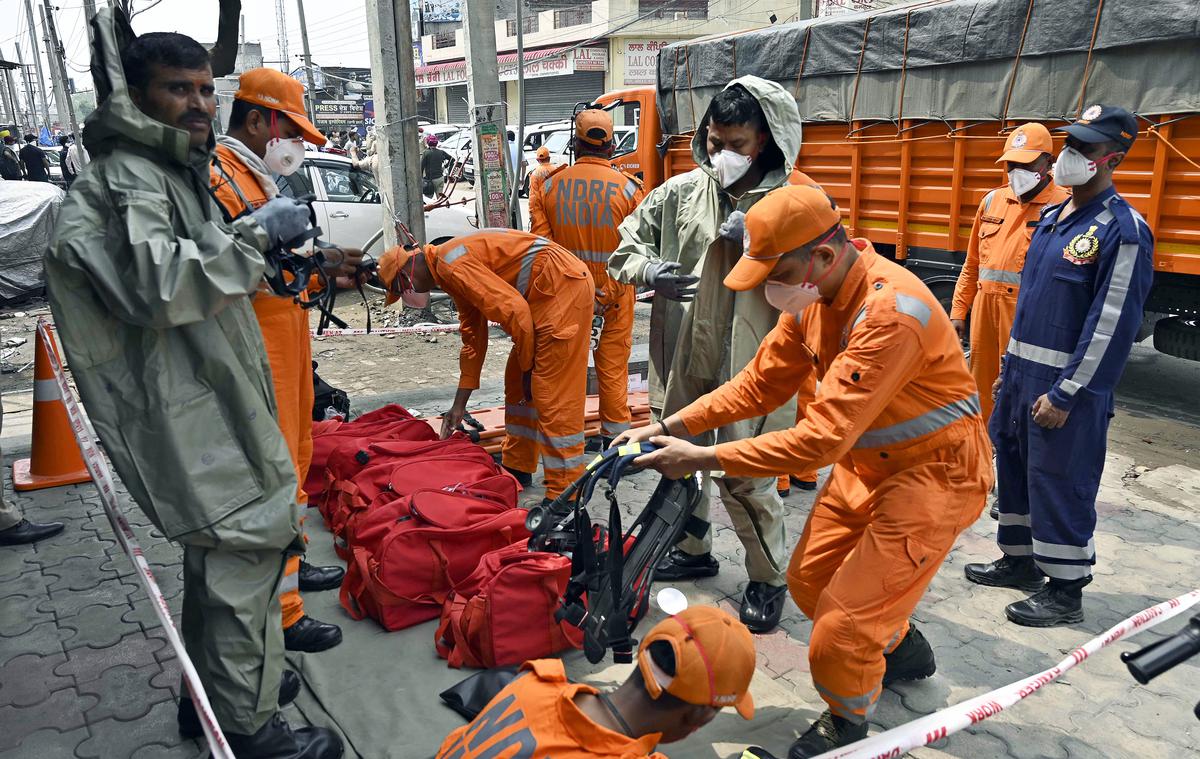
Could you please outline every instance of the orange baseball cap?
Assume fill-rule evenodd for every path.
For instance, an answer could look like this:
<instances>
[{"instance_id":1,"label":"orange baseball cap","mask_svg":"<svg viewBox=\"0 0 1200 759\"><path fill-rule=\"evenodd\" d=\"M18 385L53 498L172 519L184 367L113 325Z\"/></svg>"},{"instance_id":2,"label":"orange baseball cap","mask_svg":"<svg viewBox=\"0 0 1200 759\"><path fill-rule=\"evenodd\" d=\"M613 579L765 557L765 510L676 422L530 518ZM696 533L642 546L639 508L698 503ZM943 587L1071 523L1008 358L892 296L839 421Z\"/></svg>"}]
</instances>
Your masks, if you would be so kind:
<instances>
[{"instance_id":1,"label":"orange baseball cap","mask_svg":"<svg viewBox=\"0 0 1200 759\"><path fill-rule=\"evenodd\" d=\"M235 99L281 112L287 115L299 128L305 141L317 145L324 145L327 139L308 119L305 114L303 85L297 80L278 70L267 68L259 68L242 73L239 79L239 88L235 94Z\"/></svg>"},{"instance_id":2,"label":"orange baseball cap","mask_svg":"<svg viewBox=\"0 0 1200 759\"><path fill-rule=\"evenodd\" d=\"M550 157L549 149L545 146L542 146L537 149L536 154L536 159L539 161L548 161Z\"/></svg>"},{"instance_id":3,"label":"orange baseball cap","mask_svg":"<svg viewBox=\"0 0 1200 759\"><path fill-rule=\"evenodd\" d=\"M719 708L733 706L744 719L753 719L755 706L748 689L755 671L756 654L752 636L746 627L723 610L706 605L689 608L660 622L648 633L639 646L638 664L648 691L656 700L664 691L688 703ZM666 641L674 651L675 675L665 683L660 669L654 666L647 647L658 641Z\"/></svg>"},{"instance_id":4,"label":"orange baseball cap","mask_svg":"<svg viewBox=\"0 0 1200 759\"><path fill-rule=\"evenodd\" d=\"M613 123L610 114L606 111L599 109L591 108L580 112L576 117L576 137L590 144L599 146L612 141L613 137Z\"/></svg>"},{"instance_id":5,"label":"orange baseball cap","mask_svg":"<svg viewBox=\"0 0 1200 759\"><path fill-rule=\"evenodd\" d=\"M1009 162L1025 164L1037 159L1044 153L1053 153L1053 143L1049 130L1042 124L1035 122L1030 122L1017 127L1008 137L1005 144L1005 151L995 163Z\"/></svg>"},{"instance_id":6,"label":"orange baseball cap","mask_svg":"<svg viewBox=\"0 0 1200 759\"><path fill-rule=\"evenodd\" d=\"M400 299L400 293L395 289L397 276L409 263L414 256L423 252L423 248L419 246L406 248L401 245L396 245L384 252L378 260L378 274L386 289L385 301L388 306Z\"/></svg>"},{"instance_id":7,"label":"orange baseball cap","mask_svg":"<svg viewBox=\"0 0 1200 759\"><path fill-rule=\"evenodd\" d=\"M774 189L748 210L744 221L743 254L724 280L725 286L734 291L749 290L765 280L782 256L826 236L841 223L841 215L832 199L821 190L810 185L789 185Z\"/></svg>"}]
</instances>

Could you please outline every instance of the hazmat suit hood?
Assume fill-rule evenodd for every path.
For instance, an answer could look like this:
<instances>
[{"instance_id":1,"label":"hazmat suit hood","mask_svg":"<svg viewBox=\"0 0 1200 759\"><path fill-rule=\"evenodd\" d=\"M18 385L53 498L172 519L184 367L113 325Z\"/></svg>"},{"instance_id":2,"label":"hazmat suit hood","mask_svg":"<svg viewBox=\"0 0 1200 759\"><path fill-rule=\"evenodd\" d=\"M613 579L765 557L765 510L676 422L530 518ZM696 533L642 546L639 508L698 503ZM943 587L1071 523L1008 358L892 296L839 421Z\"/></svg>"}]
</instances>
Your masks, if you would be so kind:
<instances>
[{"instance_id":1,"label":"hazmat suit hood","mask_svg":"<svg viewBox=\"0 0 1200 759\"><path fill-rule=\"evenodd\" d=\"M756 99L763 110L772 139L782 153L783 165L768 172L760 183L760 187L765 186L771 188L784 184L791 173L802 143L802 130L801 121L795 99L778 84L753 75L748 75L729 81L724 90L739 84ZM712 106L711 101L691 141L693 158L699 168L716 182L718 178L711 164L707 149L707 140Z\"/></svg>"},{"instance_id":2,"label":"hazmat suit hood","mask_svg":"<svg viewBox=\"0 0 1200 759\"><path fill-rule=\"evenodd\" d=\"M111 152L118 143L140 147L180 164L197 167L207 165L215 146L215 135L211 132L204 147L190 148L190 138L187 132L154 120L141 111L132 101L120 55L136 38L123 11L105 6L91 21L94 34L90 66L100 104L86 119L83 134L84 144L92 157Z\"/></svg>"}]
</instances>

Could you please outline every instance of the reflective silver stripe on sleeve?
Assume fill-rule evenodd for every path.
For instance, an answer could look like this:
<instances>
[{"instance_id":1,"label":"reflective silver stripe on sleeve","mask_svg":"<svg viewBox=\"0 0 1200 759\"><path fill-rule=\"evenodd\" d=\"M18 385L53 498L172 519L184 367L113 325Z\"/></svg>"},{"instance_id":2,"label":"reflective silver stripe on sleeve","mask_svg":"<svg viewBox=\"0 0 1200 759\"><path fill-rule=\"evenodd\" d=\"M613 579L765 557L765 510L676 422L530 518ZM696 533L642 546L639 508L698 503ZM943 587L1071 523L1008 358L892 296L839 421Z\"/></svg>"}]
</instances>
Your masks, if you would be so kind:
<instances>
[{"instance_id":1,"label":"reflective silver stripe on sleeve","mask_svg":"<svg viewBox=\"0 0 1200 759\"><path fill-rule=\"evenodd\" d=\"M1000 513L998 520L999 526L1018 526L1031 527L1031 520L1029 514L1022 514Z\"/></svg>"},{"instance_id":2,"label":"reflective silver stripe on sleeve","mask_svg":"<svg viewBox=\"0 0 1200 759\"><path fill-rule=\"evenodd\" d=\"M978 394L974 394L927 412L907 421L879 429L869 430L861 435L853 448L874 448L900 443L921 437L941 429L960 419L980 413Z\"/></svg>"},{"instance_id":3,"label":"reflective silver stripe on sleeve","mask_svg":"<svg viewBox=\"0 0 1200 759\"><path fill-rule=\"evenodd\" d=\"M594 263L607 263L611 254L610 252L600 251L577 250L573 252L582 261Z\"/></svg>"},{"instance_id":4,"label":"reflective silver stripe on sleeve","mask_svg":"<svg viewBox=\"0 0 1200 759\"><path fill-rule=\"evenodd\" d=\"M840 716L856 724L861 724L869 718L874 710L877 698L881 690L880 686L864 696L855 697L838 695L814 680L813 682L816 689L832 706L836 705ZM864 714L859 714L854 710L863 710Z\"/></svg>"},{"instance_id":5,"label":"reflective silver stripe on sleeve","mask_svg":"<svg viewBox=\"0 0 1200 759\"><path fill-rule=\"evenodd\" d=\"M630 180L626 185L624 189L624 196L628 199L632 199L635 195L638 188L636 183Z\"/></svg>"},{"instance_id":6,"label":"reflective silver stripe on sleeve","mask_svg":"<svg viewBox=\"0 0 1200 759\"><path fill-rule=\"evenodd\" d=\"M601 421L601 433L608 436L615 436L630 429L632 424L624 422L617 422Z\"/></svg>"},{"instance_id":7,"label":"reflective silver stripe on sleeve","mask_svg":"<svg viewBox=\"0 0 1200 759\"><path fill-rule=\"evenodd\" d=\"M1007 284L1019 285L1021 282L1021 273L981 267L979 270L979 279L983 281L990 281Z\"/></svg>"},{"instance_id":8,"label":"reflective silver stripe on sleeve","mask_svg":"<svg viewBox=\"0 0 1200 759\"><path fill-rule=\"evenodd\" d=\"M34 380L33 400L36 402L61 400L61 391L56 379Z\"/></svg>"},{"instance_id":9,"label":"reflective silver stripe on sleeve","mask_svg":"<svg viewBox=\"0 0 1200 759\"><path fill-rule=\"evenodd\" d=\"M507 415L534 419L538 418L538 413L535 407L523 405L514 404L506 406L505 411Z\"/></svg>"},{"instance_id":10,"label":"reflective silver stripe on sleeve","mask_svg":"<svg viewBox=\"0 0 1200 759\"><path fill-rule=\"evenodd\" d=\"M1050 578L1067 581L1079 580L1092 576L1092 565L1059 564L1047 561L1035 561L1037 567Z\"/></svg>"},{"instance_id":11,"label":"reflective silver stripe on sleeve","mask_svg":"<svg viewBox=\"0 0 1200 759\"><path fill-rule=\"evenodd\" d=\"M1084 354L1073 374L1063 377L1063 381L1072 380L1078 387L1086 387L1094 377L1110 345L1124 307L1140 247L1139 243L1126 243L1119 246L1101 312ZM1135 226L1142 223L1135 217Z\"/></svg>"},{"instance_id":12,"label":"reflective silver stripe on sleeve","mask_svg":"<svg viewBox=\"0 0 1200 759\"><path fill-rule=\"evenodd\" d=\"M922 327L926 327L932 314L930 308L922 301L918 298L898 292L895 294L897 311L901 313L912 317L919 321Z\"/></svg>"},{"instance_id":13,"label":"reflective silver stripe on sleeve","mask_svg":"<svg viewBox=\"0 0 1200 759\"><path fill-rule=\"evenodd\" d=\"M1021 545L998 543L998 546L1003 553L1009 556L1031 556L1033 552L1032 546L1027 544Z\"/></svg>"},{"instance_id":14,"label":"reflective silver stripe on sleeve","mask_svg":"<svg viewBox=\"0 0 1200 759\"><path fill-rule=\"evenodd\" d=\"M465 245L458 245L446 254L443 259L446 264L452 264L459 258L468 252Z\"/></svg>"},{"instance_id":15,"label":"reflective silver stripe on sleeve","mask_svg":"<svg viewBox=\"0 0 1200 759\"><path fill-rule=\"evenodd\" d=\"M1017 341L1015 338L1011 338L1006 353L1033 362L1060 369L1066 366L1070 360L1070 354Z\"/></svg>"},{"instance_id":16,"label":"reflective silver stripe on sleeve","mask_svg":"<svg viewBox=\"0 0 1200 759\"><path fill-rule=\"evenodd\" d=\"M1064 379L1060 381L1060 387L1065 394L1073 397L1082 386L1079 383L1072 380Z\"/></svg>"},{"instance_id":17,"label":"reflective silver stripe on sleeve","mask_svg":"<svg viewBox=\"0 0 1200 759\"><path fill-rule=\"evenodd\" d=\"M543 189L544 193L548 193L551 191L552 183L552 178L547 178L543 185Z\"/></svg>"},{"instance_id":18,"label":"reflective silver stripe on sleeve","mask_svg":"<svg viewBox=\"0 0 1200 759\"><path fill-rule=\"evenodd\" d=\"M1051 559L1080 560L1091 560L1095 554L1094 539L1089 539L1086 546L1075 546L1049 543L1033 539L1033 552L1038 556Z\"/></svg>"},{"instance_id":19,"label":"reflective silver stripe on sleeve","mask_svg":"<svg viewBox=\"0 0 1200 759\"><path fill-rule=\"evenodd\" d=\"M532 267L538 253L546 247L546 241L542 238L534 242L523 256L521 261L520 268L517 280L517 289L523 296L527 294L530 280Z\"/></svg>"},{"instance_id":20,"label":"reflective silver stripe on sleeve","mask_svg":"<svg viewBox=\"0 0 1200 759\"><path fill-rule=\"evenodd\" d=\"M568 458L557 457L543 454L542 459L544 469L572 469L585 466L589 457L588 453Z\"/></svg>"}]
</instances>

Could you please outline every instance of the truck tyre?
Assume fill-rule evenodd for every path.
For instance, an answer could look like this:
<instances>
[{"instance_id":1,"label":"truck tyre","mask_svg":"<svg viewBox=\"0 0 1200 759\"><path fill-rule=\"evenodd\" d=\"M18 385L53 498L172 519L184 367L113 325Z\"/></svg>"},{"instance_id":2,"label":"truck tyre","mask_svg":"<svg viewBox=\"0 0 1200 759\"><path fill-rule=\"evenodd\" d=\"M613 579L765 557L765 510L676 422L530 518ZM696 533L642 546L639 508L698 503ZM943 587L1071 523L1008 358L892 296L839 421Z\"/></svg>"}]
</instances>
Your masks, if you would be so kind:
<instances>
[{"instance_id":1,"label":"truck tyre","mask_svg":"<svg viewBox=\"0 0 1200 759\"><path fill-rule=\"evenodd\" d=\"M1176 317L1162 319L1155 324L1153 343L1156 350L1166 354L1189 360L1200 361L1200 321L1194 318Z\"/></svg>"}]
</instances>

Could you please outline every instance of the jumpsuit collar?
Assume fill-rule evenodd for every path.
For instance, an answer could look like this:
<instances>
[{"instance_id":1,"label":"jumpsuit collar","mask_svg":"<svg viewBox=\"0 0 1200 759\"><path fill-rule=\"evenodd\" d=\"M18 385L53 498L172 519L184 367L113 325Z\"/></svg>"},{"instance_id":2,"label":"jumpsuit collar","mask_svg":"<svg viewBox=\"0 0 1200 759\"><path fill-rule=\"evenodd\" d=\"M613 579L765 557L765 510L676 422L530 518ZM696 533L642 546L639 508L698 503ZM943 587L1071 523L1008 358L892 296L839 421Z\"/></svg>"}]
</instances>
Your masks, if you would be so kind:
<instances>
[{"instance_id":1,"label":"jumpsuit collar","mask_svg":"<svg viewBox=\"0 0 1200 759\"><path fill-rule=\"evenodd\" d=\"M866 281L868 270L872 264L876 254L870 241L862 238L853 238L849 241L857 248L859 254L857 259L848 271L838 292L829 307L836 313L842 314L848 312L862 301L862 294L866 287Z\"/></svg>"},{"instance_id":2,"label":"jumpsuit collar","mask_svg":"<svg viewBox=\"0 0 1200 759\"><path fill-rule=\"evenodd\" d=\"M586 155L577 158L575 163L586 163L600 165L612 168L611 159L604 158L599 156Z\"/></svg>"},{"instance_id":3,"label":"jumpsuit collar","mask_svg":"<svg viewBox=\"0 0 1200 759\"><path fill-rule=\"evenodd\" d=\"M597 689L581 684L571 684L560 693L558 704L560 722L579 745L605 755L623 755L627 752L634 751L641 755L648 754L654 750L661 739L661 733L654 733L639 737L626 736L612 731L593 722L574 702L575 696L580 693L599 694Z\"/></svg>"}]
</instances>

